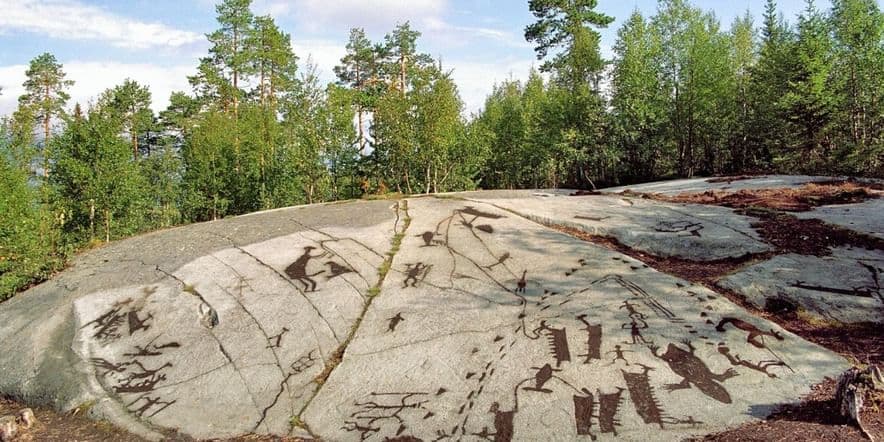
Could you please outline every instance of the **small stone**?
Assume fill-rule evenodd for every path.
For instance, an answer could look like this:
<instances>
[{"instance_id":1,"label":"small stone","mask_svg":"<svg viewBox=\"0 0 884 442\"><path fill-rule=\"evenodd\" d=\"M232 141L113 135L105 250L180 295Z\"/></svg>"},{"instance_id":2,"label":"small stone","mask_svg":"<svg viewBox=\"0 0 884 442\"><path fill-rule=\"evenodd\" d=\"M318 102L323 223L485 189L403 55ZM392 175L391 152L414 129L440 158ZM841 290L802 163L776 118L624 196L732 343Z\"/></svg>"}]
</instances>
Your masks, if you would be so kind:
<instances>
[{"instance_id":1,"label":"small stone","mask_svg":"<svg viewBox=\"0 0 884 442\"><path fill-rule=\"evenodd\" d=\"M33 410L29 408L25 408L20 410L18 414L18 421L22 428L27 429L31 428L36 422L36 419Z\"/></svg>"},{"instance_id":2,"label":"small stone","mask_svg":"<svg viewBox=\"0 0 884 442\"><path fill-rule=\"evenodd\" d=\"M15 436L17 432L17 427L16 418L13 416L2 416L0 419L0 442L8 442L12 440Z\"/></svg>"}]
</instances>

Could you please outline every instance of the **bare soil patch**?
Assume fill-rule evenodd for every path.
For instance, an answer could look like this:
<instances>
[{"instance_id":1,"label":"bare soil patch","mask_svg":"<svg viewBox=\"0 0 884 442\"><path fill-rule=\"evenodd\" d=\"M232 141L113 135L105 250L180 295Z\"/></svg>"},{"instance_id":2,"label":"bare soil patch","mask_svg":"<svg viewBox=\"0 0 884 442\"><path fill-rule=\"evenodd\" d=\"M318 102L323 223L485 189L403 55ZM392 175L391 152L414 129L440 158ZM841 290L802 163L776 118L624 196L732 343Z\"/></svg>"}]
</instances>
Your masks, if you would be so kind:
<instances>
[{"instance_id":1,"label":"bare soil patch","mask_svg":"<svg viewBox=\"0 0 884 442\"><path fill-rule=\"evenodd\" d=\"M828 379L822 383L813 387L811 392L797 404L783 405L765 421L747 424L731 430L697 439L697 441L719 441L723 442L752 441L867 441L861 430L839 415L837 403L835 399L836 380Z\"/></svg>"},{"instance_id":2,"label":"bare soil patch","mask_svg":"<svg viewBox=\"0 0 884 442\"><path fill-rule=\"evenodd\" d=\"M809 183L797 188L787 189L745 189L737 191L710 190L702 193L685 193L673 196L660 194L639 193L628 190L620 193L624 195L645 198L668 202L714 205L737 208L761 207L771 209L787 211L807 211L813 208L825 205L857 203L880 196L880 190L874 189L880 184L845 181L832 181L819 183Z\"/></svg>"},{"instance_id":3,"label":"bare soil patch","mask_svg":"<svg viewBox=\"0 0 884 442\"><path fill-rule=\"evenodd\" d=\"M739 176L732 176L718 177L710 178L706 180L707 183L718 184L723 183L730 184L736 181L741 181L759 178L759 176L741 175Z\"/></svg>"},{"instance_id":4,"label":"bare soil patch","mask_svg":"<svg viewBox=\"0 0 884 442\"><path fill-rule=\"evenodd\" d=\"M145 439L115 427L107 423L92 420L78 413L62 413L46 407L31 407L36 417L36 424L28 430L22 430L13 438L11 442L74 442L78 441L89 442L144 442ZM210 439L214 442L300 442L304 439L297 438L261 435L245 435L230 439ZM0 396L0 415L14 415L26 406L10 398ZM196 440L178 434L172 433L166 435L164 440L188 442Z\"/></svg>"},{"instance_id":5,"label":"bare soil patch","mask_svg":"<svg viewBox=\"0 0 884 442\"><path fill-rule=\"evenodd\" d=\"M773 245L782 253L793 253L805 255L826 256L830 254L832 247L849 246L874 250L884 250L884 240L847 229L829 224L817 219L800 219L785 213L753 208L747 208L736 212L741 214L758 218L760 220L752 225L765 241Z\"/></svg>"},{"instance_id":6,"label":"bare soil patch","mask_svg":"<svg viewBox=\"0 0 884 442\"><path fill-rule=\"evenodd\" d=\"M143 441L139 437L118 429L106 423L91 420L81 415L58 413L48 408L32 407L37 421L34 426L27 430L22 430L13 440L14 442L35 441L65 441L128 442ZM0 415L10 415L18 413L24 406L8 398L0 397Z\"/></svg>"}]
</instances>

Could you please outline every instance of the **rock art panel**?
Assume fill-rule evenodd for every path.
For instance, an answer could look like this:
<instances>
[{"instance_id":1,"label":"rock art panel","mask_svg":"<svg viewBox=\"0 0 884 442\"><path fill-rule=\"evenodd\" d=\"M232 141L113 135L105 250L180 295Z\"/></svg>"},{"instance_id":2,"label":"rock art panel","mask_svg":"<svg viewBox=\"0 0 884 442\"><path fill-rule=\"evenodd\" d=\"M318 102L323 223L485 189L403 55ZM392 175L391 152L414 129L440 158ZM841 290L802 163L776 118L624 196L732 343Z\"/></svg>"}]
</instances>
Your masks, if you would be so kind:
<instances>
[{"instance_id":1,"label":"rock art panel","mask_svg":"<svg viewBox=\"0 0 884 442\"><path fill-rule=\"evenodd\" d=\"M831 256L820 257L792 254L777 256L769 260L752 265L719 281L720 285L744 295L748 301L763 309L772 304L789 305L822 319L845 323L866 322L884 322L884 251L849 248L834 248ZM763 335L761 331L745 330L750 332L750 338ZM758 343L753 339L749 343Z\"/></svg>"},{"instance_id":2,"label":"rock art panel","mask_svg":"<svg viewBox=\"0 0 884 442\"><path fill-rule=\"evenodd\" d=\"M724 207L682 204L672 204L637 198L624 198L610 194L579 197L557 194L541 197L515 193L511 195L464 193L472 201L488 203L544 224L554 224L574 228L595 235L614 237L621 243L634 249L660 256L672 256L701 261L739 257L749 254L766 252L773 249L763 241L751 226L755 219L735 214L733 210Z\"/></svg>"},{"instance_id":3,"label":"rock art panel","mask_svg":"<svg viewBox=\"0 0 884 442\"><path fill-rule=\"evenodd\" d=\"M380 294L371 305L345 357L301 417L317 436L330 440L486 440L491 441L644 438L679 440L689 435L714 431L750 418L751 405L791 401L824 376L837 374L847 364L839 357L759 319L704 288L649 270L631 258L582 242L487 204L446 199L418 199L410 201L411 225Z\"/></svg>"},{"instance_id":4,"label":"rock art panel","mask_svg":"<svg viewBox=\"0 0 884 442\"><path fill-rule=\"evenodd\" d=\"M112 400L121 411L157 427L175 429L196 438L225 437L248 433L289 434L291 417L296 416L316 388L315 378L324 368L327 356L336 350L361 313L369 289L376 281L377 270L389 245L390 225L352 232L304 228L303 232L251 245L224 249L203 257L174 270L158 270L161 276L155 284L92 294L74 302L78 326L74 349L89 364L93 395Z\"/></svg>"}]
</instances>

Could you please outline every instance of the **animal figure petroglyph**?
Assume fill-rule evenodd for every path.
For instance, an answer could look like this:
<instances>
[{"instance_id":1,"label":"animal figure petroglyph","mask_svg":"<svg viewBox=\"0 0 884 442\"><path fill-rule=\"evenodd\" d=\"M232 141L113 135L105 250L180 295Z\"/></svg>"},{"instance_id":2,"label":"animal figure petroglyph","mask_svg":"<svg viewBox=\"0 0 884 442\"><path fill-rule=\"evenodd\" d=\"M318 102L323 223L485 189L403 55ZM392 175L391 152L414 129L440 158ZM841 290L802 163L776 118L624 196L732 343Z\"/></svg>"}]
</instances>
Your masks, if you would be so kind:
<instances>
[{"instance_id":1,"label":"animal figure petroglyph","mask_svg":"<svg viewBox=\"0 0 884 442\"><path fill-rule=\"evenodd\" d=\"M517 288L516 292L519 293L519 292L524 293L527 285L526 274L527 276L527 270L524 270L520 279L517 283Z\"/></svg>"},{"instance_id":2,"label":"animal figure petroglyph","mask_svg":"<svg viewBox=\"0 0 884 442\"><path fill-rule=\"evenodd\" d=\"M305 291L311 292L316 290L317 284L313 277L326 271L323 270L310 274L307 273L307 266L310 260L327 256L327 252L323 252L317 255L311 255L310 252L316 248L312 246L306 246L302 255L298 257L296 261L289 265L284 271L291 279L299 282L305 286Z\"/></svg>"},{"instance_id":3,"label":"animal figure petroglyph","mask_svg":"<svg viewBox=\"0 0 884 442\"><path fill-rule=\"evenodd\" d=\"M728 404L732 403L731 394L719 383L738 375L734 369L730 368L721 374L714 374L704 362L695 355L695 347L688 341L683 341L689 347L686 351L670 343L665 353L658 354L659 347L652 345L648 346L654 356L666 362L672 371L684 379L678 384L667 384L664 388L670 391L685 389L690 389L692 385L709 397L723 403Z\"/></svg>"},{"instance_id":4,"label":"animal figure petroglyph","mask_svg":"<svg viewBox=\"0 0 884 442\"><path fill-rule=\"evenodd\" d=\"M736 328L749 333L746 341L757 348L767 348L763 341L758 337L769 336L781 341L784 340L783 336L778 332L772 329L768 332L763 331L751 324L745 321L736 318L726 317L721 320L716 327L717 332L725 332L725 325L730 324Z\"/></svg>"},{"instance_id":5,"label":"animal figure petroglyph","mask_svg":"<svg viewBox=\"0 0 884 442\"><path fill-rule=\"evenodd\" d=\"M352 273L355 271L350 268L333 261L326 261L325 265L329 266L329 273L326 277L326 280L329 280L338 276L348 273Z\"/></svg>"}]
</instances>

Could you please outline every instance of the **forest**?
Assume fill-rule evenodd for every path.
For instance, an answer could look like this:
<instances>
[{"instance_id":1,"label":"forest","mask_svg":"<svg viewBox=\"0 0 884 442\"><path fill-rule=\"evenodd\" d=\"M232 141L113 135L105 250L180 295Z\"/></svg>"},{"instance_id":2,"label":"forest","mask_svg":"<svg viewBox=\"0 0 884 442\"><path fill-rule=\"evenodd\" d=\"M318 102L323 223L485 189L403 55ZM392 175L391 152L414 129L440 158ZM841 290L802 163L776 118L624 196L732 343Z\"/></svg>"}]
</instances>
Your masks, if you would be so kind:
<instances>
[{"instance_id":1,"label":"forest","mask_svg":"<svg viewBox=\"0 0 884 442\"><path fill-rule=\"evenodd\" d=\"M787 20L770 0L758 22L748 13L728 25L686 0L660 0L655 15L647 17L636 11L623 22L610 60L601 55L599 30L614 22L593 0L529 0L527 6L536 20L524 30L525 39L534 46L540 67L525 80L498 83L478 113L467 116L450 70L420 49L421 33L407 22L399 24L380 41L371 41L361 28L350 29L346 54L334 70L337 82L322 85L313 67L293 52L291 38L270 16L255 16L250 0L221 0L217 6L217 30L207 35L210 48L188 79L192 90L172 93L169 107L155 115L149 86L129 80L109 88L89 104L69 102L71 82L53 53L38 54L30 63L17 110L0 122L0 231L0 301L59 271L77 251L143 232L275 208L347 199L478 189L564 187L585 189L666 178L762 173L884 176L884 15L875 0L834 0L830 10L821 10L808 0L802 14Z\"/></svg>"}]
</instances>

